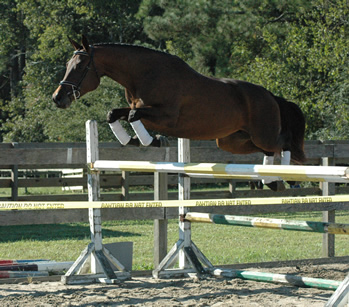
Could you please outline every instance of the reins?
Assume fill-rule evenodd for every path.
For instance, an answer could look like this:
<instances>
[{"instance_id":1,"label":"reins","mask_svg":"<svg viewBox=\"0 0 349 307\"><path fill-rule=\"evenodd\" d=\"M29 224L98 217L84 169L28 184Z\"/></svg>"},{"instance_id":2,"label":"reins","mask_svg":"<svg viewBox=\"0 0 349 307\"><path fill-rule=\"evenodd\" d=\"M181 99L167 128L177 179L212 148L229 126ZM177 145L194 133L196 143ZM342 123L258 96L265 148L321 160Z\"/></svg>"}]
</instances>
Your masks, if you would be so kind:
<instances>
[{"instance_id":1,"label":"reins","mask_svg":"<svg viewBox=\"0 0 349 307\"><path fill-rule=\"evenodd\" d=\"M91 47L91 54L85 51L77 50L74 52L73 56L76 55L90 56L90 59L81 77L79 82L77 84L73 82L67 81L64 80L60 81L59 85L64 85L71 86L72 88L72 92L74 96L75 100L79 99L81 95L80 94L80 88L82 83L91 67L90 67L92 63L94 67L97 76L98 78L98 74L93 60L94 54L94 48L91 44L90 49Z\"/></svg>"}]
</instances>

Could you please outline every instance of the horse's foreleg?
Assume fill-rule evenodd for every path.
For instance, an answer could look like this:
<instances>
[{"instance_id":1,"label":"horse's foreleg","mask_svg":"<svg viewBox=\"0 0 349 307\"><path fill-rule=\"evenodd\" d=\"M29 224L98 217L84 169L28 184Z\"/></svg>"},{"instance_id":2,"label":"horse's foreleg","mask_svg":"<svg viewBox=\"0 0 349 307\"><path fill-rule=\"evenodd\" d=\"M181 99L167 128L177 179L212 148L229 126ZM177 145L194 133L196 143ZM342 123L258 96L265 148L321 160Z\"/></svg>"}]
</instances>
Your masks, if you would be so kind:
<instances>
[{"instance_id":1,"label":"horse's foreleg","mask_svg":"<svg viewBox=\"0 0 349 307\"><path fill-rule=\"evenodd\" d=\"M107 121L113 133L118 140L122 145L130 145L139 146L141 143L143 146L147 146L160 147L169 146L168 140L164 136L159 136L153 137L149 135L142 122L138 119L136 121L132 121L130 124L135 132L137 137L132 138L125 130L121 125L119 120L128 120L129 114L132 110L129 108L121 108L119 109L114 109L108 113L107 117Z\"/></svg>"},{"instance_id":2,"label":"horse's foreleg","mask_svg":"<svg viewBox=\"0 0 349 307\"><path fill-rule=\"evenodd\" d=\"M153 140L153 138L148 132L145 128L143 124L140 120L137 120L130 123L131 126L135 132L139 140L143 146L148 146L152 144Z\"/></svg>"},{"instance_id":3,"label":"horse's foreleg","mask_svg":"<svg viewBox=\"0 0 349 307\"><path fill-rule=\"evenodd\" d=\"M119 109L114 109L108 112L107 117L107 121L113 133L120 143L125 146L125 145L129 144L132 139L130 135L128 135L128 134L122 126L119 120L126 120L128 117L128 113L129 115L130 108L117 108Z\"/></svg>"},{"instance_id":4,"label":"horse's foreleg","mask_svg":"<svg viewBox=\"0 0 349 307\"><path fill-rule=\"evenodd\" d=\"M143 118L149 120L153 119L154 115L154 110L151 108L138 108L134 109L131 109L128 116L128 120L129 122L143 146L164 147L169 146L169 143L166 137L159 135L155 137L150 136L140 119Z\"/></svg>"},{"instance_id":5,"label":"horse's foreleg","mask_svg":"<svg viewBox=\"0 0 349 307\"><path fill-rule=\"evenodd\" d=\"M126 145L130 142L131 138L131 137L125 130L120 123L119 120L117 120L115 121L109 124L109 125L113 133L120 143L125 146Z\"/></svg>"},{"instance_id":6,"label":"horse's foreleg","mask_svg":"<svg viewBox=\"0 0 349 307\"><path fill-rule=\"evenodd\" d=\"M119 120L118 120L108 124L113 132L113 133L120 143L124 146L128 144L137 146L141 144L140 143L144 146L148 146L154 142L154 141L153 137L149 135L144 126L141 122L140 120L130 123L132 127L136 134L137 138L131 138L131 137L122 126Z\"/></svg>"},{"instance_id":7,"label":"horse's foreleg","mask_svg":"<svg viewBox=\"0 0 349 307\"><path fill-rule=\"evenodd\" d=\"M126 108L120 108L114 109L108 112L107 117L107 121L108 123L112 123L116 121L117 120L128 120L128 117L131 110L132 109L128 107Z\"/></svg>"}]
</instances>

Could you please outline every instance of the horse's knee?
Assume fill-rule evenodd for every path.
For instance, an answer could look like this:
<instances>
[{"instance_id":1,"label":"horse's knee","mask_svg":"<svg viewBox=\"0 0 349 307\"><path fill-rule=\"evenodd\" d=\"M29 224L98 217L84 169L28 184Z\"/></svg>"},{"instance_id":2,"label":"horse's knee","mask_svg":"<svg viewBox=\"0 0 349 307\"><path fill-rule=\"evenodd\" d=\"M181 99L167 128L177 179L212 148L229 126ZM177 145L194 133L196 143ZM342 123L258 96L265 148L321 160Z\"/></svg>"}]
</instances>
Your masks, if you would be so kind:
<instances>
[{"instance_id":1,"label":"horse's knee","mask_svg":"<svg viewBox=\"0 0 349 307\"><path fill-rule=\"evenodd\" d=\"M112 109L114 110L109 111L107 115L107 121L108 123L112 123L116 121L117 120L126 120L127 118L127 113L129 113L124 111L126 110L122 109Z\"/></svg>"},{"instance_id":2,"label":"horse's knee","mask_svg":"<svg viewBox=\"0 0 349 307\"><path fill-rule=\"evenodd\" d=\"M141 119L141 114L140 110L134 109L130 110L130 111L128 115L128 122L134 122Z\"/></svg>"}]
</instances>

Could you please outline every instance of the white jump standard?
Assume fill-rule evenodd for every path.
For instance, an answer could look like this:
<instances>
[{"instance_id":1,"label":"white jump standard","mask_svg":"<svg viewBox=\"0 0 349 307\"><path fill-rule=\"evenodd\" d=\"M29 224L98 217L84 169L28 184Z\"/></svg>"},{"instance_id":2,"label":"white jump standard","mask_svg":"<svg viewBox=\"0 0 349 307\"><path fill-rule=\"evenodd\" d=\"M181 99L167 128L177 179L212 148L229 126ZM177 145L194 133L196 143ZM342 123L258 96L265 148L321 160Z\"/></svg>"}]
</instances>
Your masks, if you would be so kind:
<instances>
[{"instance_id":1,"label":"white jump standard","mask_svg":"<svg viewBox=\"0 0 349 307\"><path fill-rule=\"evenodd\" d=\"M89 216L91 241L68 271L62 278L62 282L65 284L100 282L107 283L117 283L121 279L125 279L130 277L130 273L125 268L109 251L108 249L103 246L102 242L101 209L89 208ZM99 158L98 136L97 123L94 121L86 121L86 130L87 162L92 163ZM89 201L92 202L99 200L100 194L99 174L95 173L90 173L88 176L88 191ZM81 275L82 272L88 271L89 262L89 258L91 259L90 264L91 274ZM111 264L118 268L118 272L113 271Z\"/></svg>"}]
</instances>

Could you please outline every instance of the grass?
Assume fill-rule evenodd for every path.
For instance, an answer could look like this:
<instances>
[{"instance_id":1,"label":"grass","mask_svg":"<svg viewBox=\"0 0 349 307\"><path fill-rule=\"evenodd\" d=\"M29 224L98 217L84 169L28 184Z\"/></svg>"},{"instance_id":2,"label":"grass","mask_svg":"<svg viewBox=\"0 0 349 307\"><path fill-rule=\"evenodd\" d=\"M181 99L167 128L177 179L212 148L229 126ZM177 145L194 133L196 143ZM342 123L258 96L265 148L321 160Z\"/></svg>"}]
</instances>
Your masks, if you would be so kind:
<instances>
[{"instance_id":1,"label":"grass","mask_svg":"<svg viewBox=\"0 0 349 307\"><path fill-rule=\"evenodd\" d=\"M322 254L322 234L254 228L234 226L193 223L192 228L192 239L210 261L215 265L253 262L276 261L312 258L320 258ZM70 224L11 226L0 226L0 259L48 259L58 261L74 261L90 241L89 223L72 223ZM129 241L133 241L133 270L153 269L153 221L144 220L142 221L111 221L103 222L103 242L107 243ZM315 221L321 221L323 215L319 212L310 212L308 213L295 213L273 214L265 215L269 217ZM349 255L349 237L344 235L336 235L336 256L344 256ZM172 247L178 239L178 220L170 220L168 227L168 249ZM63 194L62 188L38 188L25 190L21 187L19 195L26 193L47 195L48 194ZM349 212L336 212L336 222L349 224ZM0 196L9 195L11 189L0 189Z\"/></svg>"},{"instance_id":2,"label":"grass","mask_svg":"<svg viewBox=\"0 0 349 307\"><path fill-rule=\"evenodd\" d=\"M192 239L210 261L215 265L239 263L290 260L322 257L322 234L252 228L235 226L203 224L192 224ZM90 241L89 232L89 225L85 223L76 223L72 224L14 226L0 226L0 259L49 259L57 261L74 261ZM103 242L107 243L127 241L132 241L134 245L133 270L153 269L153 221L113 221L103 222ZM268 215L278 218L321 221L321 213L309 213ZM336 256L344 256L349 254L349 237L342 235L336 235ZM168 228L168 246L170 249L178 239L178 224L176 220L170 220ZM349 212L338 213L337 222L342 223L349 223Z\"/></svg>"}]
</instances>

